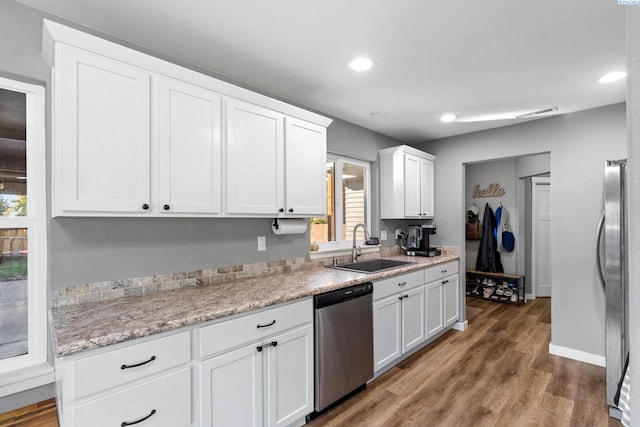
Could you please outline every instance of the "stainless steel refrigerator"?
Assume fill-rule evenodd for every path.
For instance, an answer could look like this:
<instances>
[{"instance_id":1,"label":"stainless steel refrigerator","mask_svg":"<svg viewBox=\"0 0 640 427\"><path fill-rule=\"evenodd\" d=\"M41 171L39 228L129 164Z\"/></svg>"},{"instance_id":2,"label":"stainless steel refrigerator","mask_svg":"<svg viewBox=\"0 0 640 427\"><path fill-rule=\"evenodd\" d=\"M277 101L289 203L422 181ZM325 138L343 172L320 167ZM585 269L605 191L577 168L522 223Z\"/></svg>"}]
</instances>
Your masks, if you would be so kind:
<instances>
[{"instance_id":1,"label":"stainless steel refrigerator","mask_svg":"<svg viewBox=\"0 0 640 427\"><path fill-rule=\"evenodd\" d=\"M625 192L626 160L605 161L604 188L604 213L598 228L598 246L597 250L600 275L606 301L606 390L607 402L610 407L610 415L619 419L622 413L618 410L617 397L619 386L622 381L628 355L628 294L626 225L626 197Z\"/></svg>"}]
</instances>

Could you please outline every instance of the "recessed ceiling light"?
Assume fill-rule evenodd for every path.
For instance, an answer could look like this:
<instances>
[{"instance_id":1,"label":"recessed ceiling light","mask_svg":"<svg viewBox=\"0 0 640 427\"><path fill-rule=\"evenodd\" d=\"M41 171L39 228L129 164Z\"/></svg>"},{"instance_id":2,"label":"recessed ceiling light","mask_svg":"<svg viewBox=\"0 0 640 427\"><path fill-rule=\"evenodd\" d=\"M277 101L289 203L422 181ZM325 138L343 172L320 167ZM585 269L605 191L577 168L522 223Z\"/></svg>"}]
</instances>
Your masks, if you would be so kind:
<instances>
[{"instance_id":1,"label":"recessed ceiling light","mask_svg":"<svg viewBox=\"0 0 640 427\"><path fill-rule=\"evenodd\" d=\"M599 79L599 83L609 83L614 82L618 80L620 80L626 77L626 72L620 71L617 71L606 74Z\"/></svg>"},{"instance_id":2,"label":"recessed ceiling light","mask_svg":"<svg viewBox=\"0 0 640 427\"><path fill-rule=\"evenodd\" d=\"M361 71L366 71L372 68L375 62L372 58L366 57L357 57L348 63L349 68L350 68L354 71L363 72Z\"/></svg>"},{"instance_id":3,"label":"recessed ceiling light","mask_svg":"<svg viewBox=\"0 0 640 427\"><path fill-rule=\"evenodd\" d=\"M440 119L443 122L450 122L455 121L458 117L458 115L450 113L448 113L443 115L442 115Z\"/></svg>"}]
</instances>

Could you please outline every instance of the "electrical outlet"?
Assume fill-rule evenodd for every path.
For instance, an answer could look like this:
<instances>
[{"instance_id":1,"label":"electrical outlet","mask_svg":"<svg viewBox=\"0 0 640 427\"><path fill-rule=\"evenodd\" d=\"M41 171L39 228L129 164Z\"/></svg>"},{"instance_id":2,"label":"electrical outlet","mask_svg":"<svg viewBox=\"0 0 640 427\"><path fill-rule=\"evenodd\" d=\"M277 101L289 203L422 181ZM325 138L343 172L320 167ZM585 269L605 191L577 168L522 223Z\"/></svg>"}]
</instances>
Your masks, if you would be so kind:
<instances>
[{"instance_id":1,"label":"electrical outlet","mask_svg":"<svg viewBox=\"0 0 640 427\"><path fill-rule=\"evenodd\" d=\"M258 236L258 251L266 251L266 237L264 236Z\"/></svg>"},{"instance_id":2,"label":"electrical outlet","mask_svg":"<svg viewBox=\"0 0 640 427\"><path fill-rule=\"evenodd\" d=\"M381 230L380 235L380 240L382 241L386 241L387 239L387 231L385 230Z\"/></svg>"}]
</instances>

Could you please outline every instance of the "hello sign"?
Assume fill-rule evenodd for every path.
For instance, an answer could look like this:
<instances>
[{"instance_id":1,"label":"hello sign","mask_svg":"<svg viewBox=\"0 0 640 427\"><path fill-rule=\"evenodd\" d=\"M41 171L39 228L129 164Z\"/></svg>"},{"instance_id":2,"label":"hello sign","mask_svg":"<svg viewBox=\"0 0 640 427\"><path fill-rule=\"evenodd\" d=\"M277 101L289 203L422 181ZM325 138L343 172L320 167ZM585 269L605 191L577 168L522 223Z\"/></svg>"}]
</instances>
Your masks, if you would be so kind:
<instances>
[{"instance_id":1,"label":"hello sign","mask_svg":"<svg viewBox=\"0 0 640 427\"><path fill-rule=\"evenodd\" d=\"M481 198L500 197L505 194L505 190L497 183L491 183L487 188L483 189L478 185L475 186L473 194L473 198Z\"/></svg>"}]
</instances>

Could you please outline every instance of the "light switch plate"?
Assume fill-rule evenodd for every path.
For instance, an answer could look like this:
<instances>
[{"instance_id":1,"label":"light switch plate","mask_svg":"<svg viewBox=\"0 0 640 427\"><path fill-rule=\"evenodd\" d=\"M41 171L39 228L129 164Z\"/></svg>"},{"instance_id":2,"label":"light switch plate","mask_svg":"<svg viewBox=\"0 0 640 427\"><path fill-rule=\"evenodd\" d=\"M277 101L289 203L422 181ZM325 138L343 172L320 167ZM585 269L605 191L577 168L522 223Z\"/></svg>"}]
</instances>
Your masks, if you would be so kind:
<instances>
[{"instance_id":1,"label":"light switch plate","mask_svg":"<svg viewBox=\"0 0 640 427\"><path fill-rule=\"evenodd\" d=\"M264 236L258 236L258 251L266 251L266 237Z\"/></svg>"},{"instance_id":2,"label":"light switch plate","mask_svg":"<svg viewBox=\"0 0 640 427\"><path fill-rule=\"evenodd\" d=\"M380 235L380 240L382 241L386 241L387 239L387 231L385 230L381 230Z\"/></svg>"}]
</instances>

